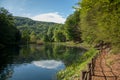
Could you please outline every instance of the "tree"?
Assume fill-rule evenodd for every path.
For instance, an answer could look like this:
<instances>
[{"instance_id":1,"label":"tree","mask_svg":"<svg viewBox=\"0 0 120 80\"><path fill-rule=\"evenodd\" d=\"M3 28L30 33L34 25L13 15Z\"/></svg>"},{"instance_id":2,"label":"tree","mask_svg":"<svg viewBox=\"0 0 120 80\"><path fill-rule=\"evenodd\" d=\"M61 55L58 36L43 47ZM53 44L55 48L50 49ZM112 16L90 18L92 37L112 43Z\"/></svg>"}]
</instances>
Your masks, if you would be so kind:
<instances>
[{"instance_id":1,"label":"tree","mask_svg":"<svg viewBox=\"0 0 120 80\"><path fill-rule=\"evenodd\" d=\"M79 27L80 17L79 19L80 13L80 12L81 11L77 10L73 13L75 14L70 15L67 19L65 23L65 28L66 36L67 40L76 42L78 42L76 41L81 42L81 33Z\"/></svg>"},{"instance_id":2,"label":"tree","mask_svg":"<svg viewBox=\"0 0 120 80\"><path fill-rule=\"evenodd\" d=\"M30 42L36 42L36 35L34 31L32 31L30 35Z\"/></svg>"},{"instance_id":3,"label":"tree","mask_svg":"<svg viewBox=\"0 0 120 80\"><path fill-rule=\"evenodd\" d=\"M54 33L54 30L56 26L50 26L47 32L47 35L50 42L53 42L54 41L53 37Z\"/></svg>"},{"instance_id":4,"label":"tree","mask_svg":"<svg viewBox=\"0 0 120 80\"><path fill-rule=\"evenodd\" d=\"M45 42L49 42L49 39L47 34L43 36L42 40Z\"/></svg>"},{"instance_id":5,"label":"tree","mask_svg":"<svg viewBox=\"0 0 120 80\"><path fill-rule=\"evenodd\" d=\"M55 31L54 34L54 41L59 42L65 42L66 40L66 38L62 31Z\"/></svg>"},{"instance_id":6,"label":"tree","mask_svg":"<svg viewBox=\"0 0 120 80\"><path fill-rule=\"evenodd\" d=\"M27 43L28 44L30 40L30 35L28 30L25 30L21 32L22 34L22 43Z\"/></svg>"},{"instance_id":7,"label":"tree","mask_svg":"<svg viewBox=\"0 0 120 80\"><path fill-rule=\"evenodd\" d=\"M14 19L12 15L12 14L9 13L6 9L2 8L0 8L0 44L7 45L12 45L18 43L20 39L20 34L19 29L18 31L14 24Z\"/></svg>"},{"instance_id":8,"label":"tree","mask_svg":"<svg viewBox=\"0 0 120 80\"><path fill-rule=\"evenodd\" d=\"M59 42L65 42L66 40L66 36L64 30L64 26L62 25L58 25L54 28L54 32L53 37L54 41Z\"/></svg>"}]
</instances>

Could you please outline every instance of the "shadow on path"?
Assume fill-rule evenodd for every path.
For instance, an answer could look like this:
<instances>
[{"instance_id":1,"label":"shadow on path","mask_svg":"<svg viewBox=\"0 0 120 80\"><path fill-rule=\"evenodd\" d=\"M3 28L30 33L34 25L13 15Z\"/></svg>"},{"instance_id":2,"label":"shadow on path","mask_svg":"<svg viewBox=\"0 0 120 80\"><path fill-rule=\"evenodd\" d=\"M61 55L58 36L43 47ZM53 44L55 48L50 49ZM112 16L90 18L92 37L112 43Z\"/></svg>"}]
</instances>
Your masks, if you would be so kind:
<instances>
[{"instance_id":1,"label":"shadow on path","mask_svg":"<svg viewBox=\"0 0 120 80\"><path fill-rule=\"evenodd\" d=\"M102 52L97 58L95 62L94 75L92 76L92 80L118 80L118 77L120 77L115 74L110 66L106 64L106 59L105 58L106 54L103 50Z\"/></svg>"}]
</instances>

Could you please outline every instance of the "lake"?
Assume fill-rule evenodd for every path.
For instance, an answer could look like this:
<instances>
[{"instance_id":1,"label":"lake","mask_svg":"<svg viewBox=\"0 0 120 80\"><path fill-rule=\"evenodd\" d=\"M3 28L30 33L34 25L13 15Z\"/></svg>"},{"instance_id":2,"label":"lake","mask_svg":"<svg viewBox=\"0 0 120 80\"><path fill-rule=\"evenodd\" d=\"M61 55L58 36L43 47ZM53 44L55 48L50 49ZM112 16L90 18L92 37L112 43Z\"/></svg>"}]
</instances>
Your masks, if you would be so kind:
<instances>
[{"instance_id":1,"label":"lake","mask_svg":"<svg viewBox=\"0 0 120 80\"><path fill-rule=\"evenodd\" d=\"M57 72L64 69L68 66L69 66L77 61L79 58L85 51L84 49L75 47L69 47L58 44L50 44L38 45L33 44L29 45L23 45L19 47L11 47L0 50L0 80L57 80Z\"/></svg>"}]
</instances>

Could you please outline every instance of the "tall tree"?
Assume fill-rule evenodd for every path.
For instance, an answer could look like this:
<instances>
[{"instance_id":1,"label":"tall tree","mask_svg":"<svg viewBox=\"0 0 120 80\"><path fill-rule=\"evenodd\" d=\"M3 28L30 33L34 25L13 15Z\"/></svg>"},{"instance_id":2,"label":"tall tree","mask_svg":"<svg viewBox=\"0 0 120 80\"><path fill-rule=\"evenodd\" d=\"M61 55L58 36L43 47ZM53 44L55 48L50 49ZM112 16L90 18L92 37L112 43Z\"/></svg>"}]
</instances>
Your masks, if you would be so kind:
<instances>
[{"instance_id":1,"label":"tall tree","mask_svg":"<svg viewBox=\"0 0 120 80\"><path fill-rule=\"evenodd\" d=\"M0 8L0 44L7 45L11 45L16 43L19 42L20 38L20 34L19 30L17 30L14 24L14 19L12 15L12 14L9 13L6 9L2 8Z\"/></svg>"},{"instance_id":2,"label":"tall tree","mask_svg":"<svg viewBox=\"0 0 120 80\"><path fill-rule=\"evenodd\" d=\"M65 28L66 36L67 40L77 42L75 41L81 42L81 33L79 27L80 17L79 19L80 14L80 10L77 10L73 13L75 14L70 15L67 19L65 23Z\"/></svg>"},{"instance_id":3,"label":"tall tree","mask_svg":"<svg viewBox=\"0 0 120 80\"><path fill-rule=\"evenodd\" d=\"M66 36L64 30L64 26L62 25L57 25L54 29L54 33L53 37L54 41L59 42L65 42L66 40Z\"/></svg>"}]
</instances>

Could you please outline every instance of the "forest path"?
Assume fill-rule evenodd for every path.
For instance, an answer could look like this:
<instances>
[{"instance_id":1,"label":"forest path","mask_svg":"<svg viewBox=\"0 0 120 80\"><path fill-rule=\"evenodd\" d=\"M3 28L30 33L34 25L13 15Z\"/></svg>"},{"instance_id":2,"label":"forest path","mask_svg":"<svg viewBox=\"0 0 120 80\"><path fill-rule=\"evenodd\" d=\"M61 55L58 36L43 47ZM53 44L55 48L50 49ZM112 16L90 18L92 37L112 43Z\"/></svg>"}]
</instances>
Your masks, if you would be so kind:
<instances>
[{"instance_id":1,"label":"forest path","mask_svg":"<svg viewBox=\"0 0 120 80\"><path fill-rule=\"evenodd\" d=\"M112 65L108 65L107 62L108 64L107 59L108 61L107 55L108 55L106 51L104 49L99 56L97 58L95 62L94 75L92 76L92 80L120 80L120 55L118 56L116 57L118 58L114 57L115 56L108 58L110 59L114 59L118 61L114 61L114 64Z\"/></svg>"}]
</instances>

